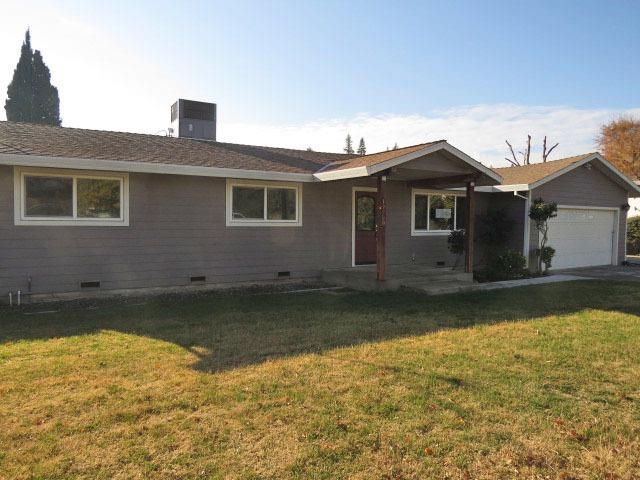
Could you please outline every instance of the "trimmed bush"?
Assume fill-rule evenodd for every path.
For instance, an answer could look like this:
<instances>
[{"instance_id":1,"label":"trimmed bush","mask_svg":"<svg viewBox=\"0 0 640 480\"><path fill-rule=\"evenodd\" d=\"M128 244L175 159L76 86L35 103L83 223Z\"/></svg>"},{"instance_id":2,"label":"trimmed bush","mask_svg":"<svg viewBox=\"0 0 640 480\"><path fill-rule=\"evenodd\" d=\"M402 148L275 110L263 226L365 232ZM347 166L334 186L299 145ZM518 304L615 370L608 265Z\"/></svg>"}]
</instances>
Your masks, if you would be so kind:
<instances>
[{"instance_id":1,"label":"trimmed bush","mask_svg":"<svg viewBox=\"0 0 640 480\"><path fill-rule=\"evenodd\" d=\"M556 252L554 248L550 246L546 246L541 249L540 253L542 262L545 266L545 273L552 265L552 260Z\"/></svg>"},{"instance_id":2,"label":"trimmed bush","mask_svg":"<svg viewBox=\"0 0 640 480\"><path fill-rule=\"evenodd\" d=\"M632 217L627 219L627 253L631 255L636 255L640 254L640 217Z\"/></svg>"},{"instance_id":3,"label":"trimmed bush","mask_svg":"<svg viewBox=\"0 0 640 480\"><path fill-rule=\"evenodd\" d=\"M520 252L508 249L493 259L485 272L486 280L491 281L496 281L523 278L526 273L525 267L526 265L526 259Z\"/></svg>"}]
</instances>

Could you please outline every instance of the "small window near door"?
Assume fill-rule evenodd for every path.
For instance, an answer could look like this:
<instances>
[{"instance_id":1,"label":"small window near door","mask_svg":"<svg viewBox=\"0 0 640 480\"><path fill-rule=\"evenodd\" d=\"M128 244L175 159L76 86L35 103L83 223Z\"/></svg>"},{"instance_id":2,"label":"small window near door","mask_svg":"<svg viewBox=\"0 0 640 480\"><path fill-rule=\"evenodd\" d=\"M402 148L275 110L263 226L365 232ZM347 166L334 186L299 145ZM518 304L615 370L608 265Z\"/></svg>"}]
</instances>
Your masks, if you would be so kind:
<instances>
[{"instance_id":1,"label":"small window near door","mask_svg":"<svg viewBox=\"0 0 640 480\"><path fill-rule=\"evenodd\" d=\"M456 197L444 195L431 195L429 198L429 231L449 231L454 230L455 220L455 205Z\"/></svg>"},{"instance_id":2,"label":"small window near door","mask_svg":"<svg viewBox=\"0 0 640 480\"><path fill-rule=\"evenodd\" d=\"M463 228L465 224L464 203L465 198L459 195L445 193L413 191L413 207L412 230L412 235L438 234L447 233L453 230Z\"/></svg>"},{"instance_id":3,"label":"small window near door","mask_svg":"<svg viewBox=\"0 0 640 480\"><path fill-rule=\"evenodd\" d=\"M373 231L375 228L375 198L371 196L361 196L357 198L356 209L356 229L359 231Z\"/></svg>"}]
</instances>

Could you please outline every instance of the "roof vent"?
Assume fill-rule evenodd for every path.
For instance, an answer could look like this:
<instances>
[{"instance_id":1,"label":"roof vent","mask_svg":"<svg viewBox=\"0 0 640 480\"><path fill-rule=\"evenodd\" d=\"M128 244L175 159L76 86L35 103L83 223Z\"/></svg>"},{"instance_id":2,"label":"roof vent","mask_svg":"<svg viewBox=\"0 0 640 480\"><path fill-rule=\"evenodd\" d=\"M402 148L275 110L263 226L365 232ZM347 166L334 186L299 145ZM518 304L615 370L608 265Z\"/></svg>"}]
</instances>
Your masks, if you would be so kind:
<instances>
[{"instance_id":1,"label":"roof vent","mask_svg":"<svg viewBox=\"0 0 640 480\"><path fill-rule=\"evenodd\" d=\"M189 100L180 99L171 106L171 123L172 129L176 132L178 137L216 141L216 130L217 108L216 104Z\"/></svg>"}]
</instances>

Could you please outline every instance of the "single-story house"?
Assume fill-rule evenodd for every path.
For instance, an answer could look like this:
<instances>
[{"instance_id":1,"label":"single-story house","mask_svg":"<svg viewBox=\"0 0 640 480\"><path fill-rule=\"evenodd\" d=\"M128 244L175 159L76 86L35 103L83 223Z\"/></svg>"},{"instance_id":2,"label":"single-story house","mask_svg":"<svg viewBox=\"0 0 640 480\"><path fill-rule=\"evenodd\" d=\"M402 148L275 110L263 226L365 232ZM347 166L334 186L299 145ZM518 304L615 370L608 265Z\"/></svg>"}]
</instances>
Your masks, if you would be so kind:
<instances>
[{"instance_id":1,"label":"single-story house","mask_svg":"<svg viewBox=\"0 0 640 480\"><path fill-rule=\"evenodd\" d=\"M465 228L472 233L488 208L501 206L514 225L509 244L531 260L538 243L537 232L526 215L532 199L539 197L559 204L559 213L550 226L549 243L556 249L555 268L618 264L625 259L625 230L629 196L640 196L640 188L597 153L520 167L490 169L443 140L362 156L216 142L215 105L181 100L172 107L173 137L0 122L0 296L19 291L33 295L83 291L174 287L195 284L230 284L293 278L316 278L327 269L358 269L361 265L376 264L373 274L383 281L397 264L433 268L453 265L457 260L447 249L447 236L452 229ZM473 240L467 247L464 265L469 273L479 261Z\"/></svg>"}]
</instances>

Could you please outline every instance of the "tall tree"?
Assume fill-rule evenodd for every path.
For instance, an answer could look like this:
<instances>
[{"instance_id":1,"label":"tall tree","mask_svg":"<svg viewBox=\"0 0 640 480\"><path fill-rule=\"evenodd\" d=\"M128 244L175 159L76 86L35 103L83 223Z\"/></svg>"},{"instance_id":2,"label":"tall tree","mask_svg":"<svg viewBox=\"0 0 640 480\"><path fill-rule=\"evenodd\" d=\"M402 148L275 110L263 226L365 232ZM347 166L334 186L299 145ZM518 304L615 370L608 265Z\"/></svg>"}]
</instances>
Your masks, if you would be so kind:
<instances>
[{"instance_id":1,"label":"tall tree","mask_svg":"<svg viewBox=\"0 0 640 480\"><path fill-rule=\"evenodd\" d=\"M21 54L11 82L8 87L5 107L7 119L13 121L54 125L58 126L62 123L59 114L59 98L57 88L50 83L50 71L44 62L40 51L33 51L30 39L30 31L27 30L21 49Z\"/></svg>"},{"instance_id":2,"label":"tall tree","mask_svg":"<svg viewBox=\"0 0 640 480\"><path fill-rule=\"evenodd\" d=\"M362 156L366 155L366 147L365 142L363 137L362 136L359 142L359 146L357 152L358 154Z\"/></svg>"},{"instance_id":3,"label":"tall tree","mask_svg":"<svg viewBox=\"0 0 640 480\"><path fill-rule=\"evenodd\" d=\"M612 163L624 173L635 179L640 179L640 118L636 118L629 116L623 116L606 124L601 127L597 140L599 146L604 156Z\"/></svg>"},{"instance_id":4,"label":"tall tree","mask_svg":"<svg viewBox=\"0 0 640 480\"><path fill-rule=\"evenodd\" d=\"M348 154L354 154L353 143L350 134L347 134L345 141L345 143L344 152Z\"/></svg>"},{"instance_id":5,"label":"tall tree","mask_svg":"<svg viewBox=\"0 0 640 480\"><path fill-rule=\"evenodd\" d=\"M400 147L398 147L398 143L396 142L393 147L392 150L396 150Z\"/></svg>"}]
</instances>

